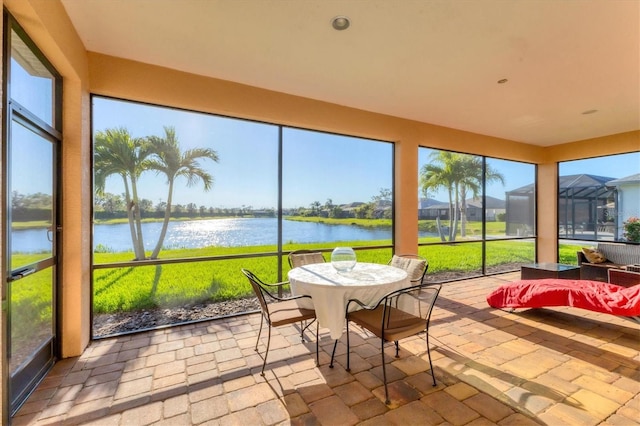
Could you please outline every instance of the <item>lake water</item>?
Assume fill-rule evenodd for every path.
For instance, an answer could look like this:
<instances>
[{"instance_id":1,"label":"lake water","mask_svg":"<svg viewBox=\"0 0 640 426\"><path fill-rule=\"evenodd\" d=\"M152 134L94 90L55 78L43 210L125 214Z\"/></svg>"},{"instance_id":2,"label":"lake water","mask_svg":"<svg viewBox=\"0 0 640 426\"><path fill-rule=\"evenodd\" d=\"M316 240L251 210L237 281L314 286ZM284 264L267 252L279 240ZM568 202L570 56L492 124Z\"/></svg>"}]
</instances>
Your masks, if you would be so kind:
<instances>
[{"instance_id":1,"label":"lake water","mask_svg":"<svg viewBox=\"0 0 640 426\"><path fill-rule=\"evenodd\" d=\"M277 244L277 218L227 218L222 219L170 222L163 248L198 248L210 246L231 247L239 246L272 245ZM331 225L316 223L283 220L283 240L285 244L290 242L301 243L351 241L352 240L376 240L391 239L391 229L377 228L368 228L346 225ZM101 245L115 252L132 251L131 239L128 224L118 224L116 225L96 225L94 231L94 247ZM12 231L13 252L29 253L50 249L45 229ZM143 233L146 249L150 251L154 248L161 230L162 222L143 223Z\"/></svg>"}]
</instances>

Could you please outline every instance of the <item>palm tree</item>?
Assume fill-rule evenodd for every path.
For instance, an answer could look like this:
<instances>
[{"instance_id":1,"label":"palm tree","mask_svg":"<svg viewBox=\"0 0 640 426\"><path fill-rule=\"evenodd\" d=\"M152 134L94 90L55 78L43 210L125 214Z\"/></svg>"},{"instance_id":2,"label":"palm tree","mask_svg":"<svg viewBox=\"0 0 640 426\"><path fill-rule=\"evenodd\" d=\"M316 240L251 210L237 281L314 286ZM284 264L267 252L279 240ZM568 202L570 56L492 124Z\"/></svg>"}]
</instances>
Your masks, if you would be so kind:
<instances>
[{"instance_id":1,"label":"palm tree","mask_svg":"<svg viewBox=\"0 0 640 426\"><path fill-rule=\"evenodd\" d=\"M454 241L457 230L457 221L459 212L461 227L461 237L466 236L466 227L467 207L466 200L469 192L473 194L474 199L480 193L483 179L483 165L481 157L445 151L435 151L430 154L431 162L423 166L420 175L420 186L425 196L428 190L447 189L449 196L449 241ZM486 182L499 181L504 184L504 176L487 165L484 169L484 178ZM445 240L438 225L441 240Z\"/></svg>"},{"instance_id":2,"label":"palm tree","mask_svg":"<svg viewBox=\"0 0 640 426\"><path fill-rule=\"evenodd\" d=\"M464 170L464 176L460 183L461 208L460 209L461 237L466 237L467 208L466 199L469 192L476 198L481 191L483 176L483 163L481 157L464 154L460 154L459 160ZM490 165L486 164L484 171L484 178L486 183L490 183L498 181L504 185L505 181L504 176L499 172L493 169Z\"/></svg>"},{"instance_id":3,"label":"palm tree","mask_svg":"<svg viewBox=\"0 0 640 426\"><path fill-rule=\"evenodd\" d=\"M105 186L107 178L114 175L120 176L123 182L127 214L134 252L135 260L141 260L145 258L137 183L139 177L147 168L147 158L151 153L147 144L143 139L131 137L127 129L123 128L115 128L97 132L94 141L94 179L96 190L99 195L104 195Z\"/></svg>"},{"instance_id":4,"label":"palm tree","mask_svg":"<svg viewBox=\"0 0 640 426\"><path fill-rule=\"evenodd\" d=\"M330 212L333 208L334 206L333 202L331 198L328 198L325 203L324 206L326 210Z\"/></svg>"},{"instance_id":5,"label":"palm tree","mask_svg":"<svg viewBox=\"0 0 640 426\"><path fill-rule=\"evenodd\" d=\"M168 193L163 224L158 241L151 255L151 259L156 259L162 247L170 219L173 193L175 180L179 177L187 178L187 186L193 186L199 181L203 181L204 191L210 191L214 181L213 176L200 166L199 159L209 159L215 162L219 161L217 152L208 148L195 148L182 152L175 131L174 127L164 127L165 137L151 136L146 139L154 151L153 159L149 163L149 168L167 176Z\"/></svg>"},{"instance_id":6,"label":"palm tree","mask_svg":"<svg viewBox=\"0 0 640 426\"><path fill-rule=\"evenodd\" d=\"M460 154L447 151L435 151L430 154L430 162L424 165L421 169L419 183L421 189L426 198L427 190L435 190L444 189L447 191L449 200L449 226L448 241L454 241L457 228L457 207L459 204L459 185L462 175L460 169L460 164L457 158ZM447 241L439 224L439 216L438 219L438 231L442 241Z\"/></svg>"},{"instance_id":7,"label":"palm tree","mask_svg":"<svg viewBox=\"0 0 640 426\"><path fill-rule=\"evenodd\" d=\"M312 216L319 216L320 209L322 205L319 201L315 201L310 204L310 205L312 212Z\"/></svg>"}]
</instances>

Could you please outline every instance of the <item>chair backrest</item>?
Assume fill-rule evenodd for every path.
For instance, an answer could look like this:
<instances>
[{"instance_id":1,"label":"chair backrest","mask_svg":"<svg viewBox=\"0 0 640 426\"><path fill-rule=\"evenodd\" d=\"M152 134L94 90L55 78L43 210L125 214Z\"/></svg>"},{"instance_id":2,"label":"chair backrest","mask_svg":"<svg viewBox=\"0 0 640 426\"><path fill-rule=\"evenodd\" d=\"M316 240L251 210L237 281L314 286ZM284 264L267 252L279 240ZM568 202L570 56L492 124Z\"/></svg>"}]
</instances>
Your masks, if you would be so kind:
<instances>
[{"instance_id":1,"label":"chair backrest","mask_svg":"<svg viewBox=\"0 0 640 426\"><path fill-rule=\"evenodd\" d=\"M392 259L390 260L388 264L406 271L412 284L421 284L428 267L428 262L424 257L417 255L393 255Z\"/></svg>"},{"instance_id":2,"label":"chair backrest","mask_svg":"<svg viewBox=\"0 0 640 426\"><path fill-rule=\"evenodd\" d=\"M260 304L262 310L268 317L269 313L266 297L267 296L273 297L269 291L265 287L264 283L256 276L248 270L242 268L242 272L248 279Z\"/></svg>"},{"instance_id":3,"label":"chair backrest","mask_svg":"<svg viewBox=\"0 0 640 426\"><path fill-rule=\"evenodd\" d=\"M293 268L310 264L320 263L324 263L325 260L321 252L314 251L308 250L299 250L290 253L288 256L289 267Z\"/></svg>"},{"instance_id":4,"label":"chair backrest","mask_svg":"<svg viewBox=\"0 0 640 426\"><path fill-rule=\"evenodd\" d=\"M631 287L636 285L640 285L640 272L610 268L608 271L608 281L609 283L625 287Z\"/></svg>"},{"instance_id":5,"label":"chair backrest","mask_svg":"<svg viewBox=\"0 0 640 426\"><path fill-rule=\"evenodd\" d=\"M423 330L428 330L431 315L442 286L441 284L434 284L432 285L416 285L397 290L386 295L381 304L384 304L384 312L382 322L382 332L386 335L388 331L405 336L415 334L416 330L413 326L417 318L421 318L424 322ZM402 329L406 327L406 332Z\"/></svg>"}]
</instances>

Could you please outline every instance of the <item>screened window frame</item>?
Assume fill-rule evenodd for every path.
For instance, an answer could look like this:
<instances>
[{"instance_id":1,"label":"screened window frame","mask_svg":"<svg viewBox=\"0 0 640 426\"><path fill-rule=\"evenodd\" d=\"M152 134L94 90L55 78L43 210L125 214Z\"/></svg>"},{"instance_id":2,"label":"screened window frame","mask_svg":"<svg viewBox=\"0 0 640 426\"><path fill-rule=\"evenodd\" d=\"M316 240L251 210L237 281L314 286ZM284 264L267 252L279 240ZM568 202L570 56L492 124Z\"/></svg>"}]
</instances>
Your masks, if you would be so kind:
<instances>
[{"instance_id":1,"label":"screened window frame","mask_svg":"<svg viewBox=\"0 0 640 426\"><path fill-rule=\"evenodd\" d=\"M427 145L419 145L418 149L423 148L436 151L445 151L453 153L469 155L481 158L483 167L482 176L482 205L486 205L486 179L487 159L491 159L507 161L529 165L534 167L533 173L534 177L534 189L532 193L534 200L533 211L534 219L533 221L534 227L532 235L524 236L502 236L494 238L488 240L486 236L486 207L482 208L482 232L480 240L466 240L444 241L418 243L418 248L423 247L431 247L464 244L476 244L481 243L482 249L481 260L481 275L475 275L472 277L483 276L490 276L513 271L506 271L488 272L487 263L487 243L501 241L534 240L534 249L535 257L534 261L537 262L538 244L538 237L537 233L538 223L538 166L534 163L490 156L426 146ZM465 277L453 279L449 281L455 281L472 278L470 277Z\"/></svg>"},{"instance_id":2,"label":"screened window frame","mask_svg":"<svg viewBox=\"0 0 640 426\"><path fill-rule=\"evenodd\" d=\"M594 215L596 222L588 224L594 225L593 234L593 238L575 238L576 224L571 221L572 227L572 236L568 235L569 230L568 226L569 208L569 202L561 206L561 200L562 194L569 192L567 188L561 188L561 184L562 178L560 169L562 164L577 161L593 159L598 159L628 154L640 154L640 151L630 151L593 157L580 158L564 161L560 161L556 163L557 184L556 203L556 214L557 220L556 225L558 254L560 251L561 240L571 242L580 245L587 243L610 242L618 244L623 244L636 245L639 243L630 242L623 239L619 239L617 233L622 224L619 223L619 213L617 204L620 196L617 188L607 187L604 184L600 186L584 187L583 192L588 190L596 194L594 198L595 202L594 207L597 209L598 200L602 199L599 195L610 193L614 197L616 205L613 225L614 233L613 240L602 239L598 239L598 234L599 230L597 220L597 210ZM560 232L560 226L562 222L567 226L564 235ZM562 200L567 200L570 198L567 194ZM581 234L586 237L591 234ZM562 216L566 220L561 222ZM590 173L584 173L586 176ZM640 174L640 166L638 172Z\"/></svg>"},{"instance_id":3,"label":"screened window frame","mask_svg":"<svg viewBox=\"0 0 640 426\"><path fill-rule=\"evenodd\" d=\"M93 284L93 271L97 269L107 269L112 268L199 262L274 256L278 256L278 279L283 280L282 264L289 252L283 251L282 230L283 209L282 204L282 180L283 130L287 128L320 133L327 135L361 139L374 142L391 144L391 190L391 219L392 223L391 232L391 243L387 245L370 245L354 247L355 251L378 249L389 249L394 250L395 244L395 192L395 151L397 147L395 142L352 135L306 128L243 118L158 104L96 94L92 93L90 97L91 133L92 137L91 146L93 154L94 150L93 136L94 132L93 124L94 122L93 99L98 98L125 102L185 112L189 112L216 117L272 126L276 126L278 130L278 194L277 207L278 229L278 239L276 251L227 255L190 257L185 258L153 259L134 261L106 263L94 263L93 244L94 237L92 228L90 243L92 248L91 265L91 280ZM317 250L323 252L332 252L333 246ZM91 187L93 192L95 188L94 177L91 173ZM90 213L92 219L94 216L94 203L92 201ZM93 173L94 167L94 160L92 154L90 165Z\"/></svg>"}]
</instances>

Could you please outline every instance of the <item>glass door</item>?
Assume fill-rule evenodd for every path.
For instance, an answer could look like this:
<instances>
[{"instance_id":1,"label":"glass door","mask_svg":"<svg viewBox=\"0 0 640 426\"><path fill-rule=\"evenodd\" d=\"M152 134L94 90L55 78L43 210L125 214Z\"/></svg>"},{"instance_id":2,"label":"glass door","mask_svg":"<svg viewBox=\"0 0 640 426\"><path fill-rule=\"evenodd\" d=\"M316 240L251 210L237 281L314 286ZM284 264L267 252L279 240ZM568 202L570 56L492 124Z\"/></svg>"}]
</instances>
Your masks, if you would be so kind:
<instances>
[{"instance_id":1,"label":"glass door","mask_svg":"<svg viewBox=\"0 0 640 426\"><path fill-rule=\"evenodd\" d=\"M54 309L56 263L55 242L57 233L54 207L55 181L54 177L55 143L29 129L17 120L12 120L10 129L11 139L9 157L9 193L8 262L8 321L9 327L8 344L11 405L13 410L26 396L52 364L54 356Z\"/></svg>"},{"instance_id":2,"label":"glass door","mask_svg":"<svg viewBox=\"0 0 640 426\"><path fill-rule=\"evenodd\" d=\"M11 59L5 64L7 102L4 109L3 166L3 210L5 214L3 249L5 284L3 290L3 303L6 307L3 349L3 389L7 391L4 399L13 415L54 363L57 353L57 324L56 320L58 263L57 244L60 230L57 211L59 193L57 189L59 172L58 168L61 139L61 79L30 39L11 17L5 13L5 58Z\"/></svg>"}]
</instances>

